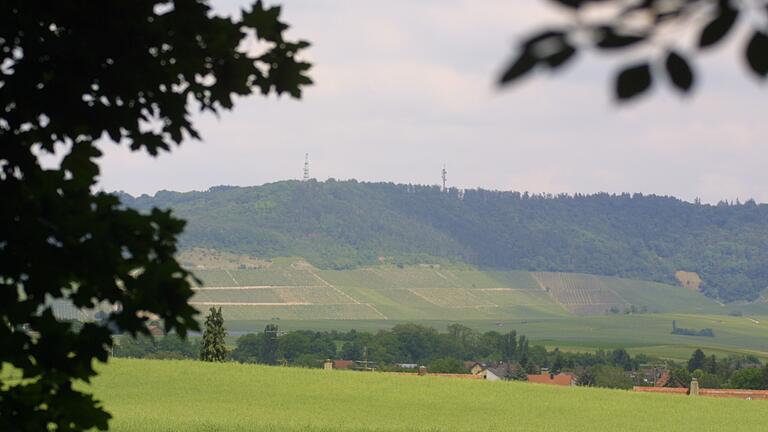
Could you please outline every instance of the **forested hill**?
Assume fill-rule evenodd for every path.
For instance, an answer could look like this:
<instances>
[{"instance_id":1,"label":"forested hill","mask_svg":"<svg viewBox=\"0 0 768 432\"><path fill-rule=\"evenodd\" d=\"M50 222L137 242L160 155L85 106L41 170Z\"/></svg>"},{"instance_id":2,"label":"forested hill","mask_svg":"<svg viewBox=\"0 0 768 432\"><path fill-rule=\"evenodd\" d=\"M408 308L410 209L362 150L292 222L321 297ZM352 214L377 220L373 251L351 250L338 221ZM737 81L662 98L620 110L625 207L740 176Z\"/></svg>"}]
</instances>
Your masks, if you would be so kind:
<instances>
[{"instance_id":1,"label":"forested hill","mask_svg":"<svg viewBox=\"0 0 768 432\"><path fill-rule=\"evenodd\" d=\"M437 187L332 180L325 182L286 181L255 187L216 187L204 192L181 193L162 191L151 197L145 195L137 198L121 194L124 204L142 210L155 206L174 209L177 215L190 221L183 238L184 247L200 246L264 257L301 256L317 266L327 268L346 268L379 263L381 256L403 264L441 260L461 261L484 267L533 270L578 272L672 282L677 270L696 272L705 280L701 288L707 295L727 301L755 299L768 285L768 205L754 203L709 205L693 204L669 197L607 194L546 196L484 190L442 191Z\"/></svg>"}]
</instances>

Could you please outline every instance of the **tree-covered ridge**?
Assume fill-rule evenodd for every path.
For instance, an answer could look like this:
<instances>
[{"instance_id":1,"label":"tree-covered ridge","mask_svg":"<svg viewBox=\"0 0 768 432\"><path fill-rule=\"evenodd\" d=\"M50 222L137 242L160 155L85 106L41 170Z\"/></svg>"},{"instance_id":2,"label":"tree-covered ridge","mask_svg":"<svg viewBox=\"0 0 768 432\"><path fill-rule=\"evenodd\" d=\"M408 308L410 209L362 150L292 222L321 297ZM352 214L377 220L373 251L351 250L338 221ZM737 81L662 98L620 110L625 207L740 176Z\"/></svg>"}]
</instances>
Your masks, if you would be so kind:
<instances>
[{"instance_id":1,"label":"tree-covered ridge","mask_svg":"<svg viewBox=\"0 0 768 432\"><path fill-rule=\"evenodd\" d=\"M144 210L153 206L173 208L177 215L190 222L182 240L187 247L200 246L265 257L302 256L320 268L348 268L380 262L383 256L399 264L444 260L464 261L482 267L587 273L672 282L677 270L695 271L703 278L702 292L726 301L755 299L768 285L768 205L752 202L711 205L687 202L674 198L638 194L544 195L476 189L441 191L439 187L329 180L325 182L284 181L255 187L216 187L204 192L159 192L153 197L120 195L126 205Z\"/></svg>"}]
</instances>

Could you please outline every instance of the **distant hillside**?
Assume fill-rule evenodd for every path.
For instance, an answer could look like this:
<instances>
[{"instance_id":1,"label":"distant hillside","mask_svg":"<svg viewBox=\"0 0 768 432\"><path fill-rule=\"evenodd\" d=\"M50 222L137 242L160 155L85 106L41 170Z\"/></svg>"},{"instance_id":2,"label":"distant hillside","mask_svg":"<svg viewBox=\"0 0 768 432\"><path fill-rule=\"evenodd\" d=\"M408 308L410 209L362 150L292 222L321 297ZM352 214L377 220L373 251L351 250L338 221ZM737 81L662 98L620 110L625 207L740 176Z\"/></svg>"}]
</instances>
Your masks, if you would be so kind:
<instances>
[{"instance_id":1,"label":"distant hillside","mask_svg":"<svg viewBox=\"0 0 768 432\"><path fill-rule=\"evenodd\" d=\"M319 268L336 269L354 268L386 261L396 264L454 261L490 268L530 270L540 272L574 272L676 283L676 271L696 272L702 279L701 289L706 295L727 301L756 299L768 285L768 205L754 203L709 205L689 203L670 197L607 194L546 196L483 190L442 190L436 187L331 180L326 182L285 181L256 187L216 187L204 192L159 192L153 197L120 195L125 204L143 211L153 206L174 209L177 215L190 221L182 241L186 247L205 247L262 257L301 256Z\"/></svg>"},{"instance_id":2,"label":"distant hillside","mask_svg":"<svg viewBox=\"0 0 768 432\"><path fill-rule=\"evenodd\" d=\"M191 303L203 312L210 306L222 306L226 316L233 320L305 319L378 320L497 320L551 318L572 314L595 315L634 313L672 313L701 314L724 313L724 309L714 301L683 287L609 277L567 273L512 271L485 271L459 266L424 265L399 267L391 265L381 265L349 270L320 270L299 259L280 258L256 267L242 268L194 269L195 273L204 283L197 288Z\"/></svg>"}]
</instances>

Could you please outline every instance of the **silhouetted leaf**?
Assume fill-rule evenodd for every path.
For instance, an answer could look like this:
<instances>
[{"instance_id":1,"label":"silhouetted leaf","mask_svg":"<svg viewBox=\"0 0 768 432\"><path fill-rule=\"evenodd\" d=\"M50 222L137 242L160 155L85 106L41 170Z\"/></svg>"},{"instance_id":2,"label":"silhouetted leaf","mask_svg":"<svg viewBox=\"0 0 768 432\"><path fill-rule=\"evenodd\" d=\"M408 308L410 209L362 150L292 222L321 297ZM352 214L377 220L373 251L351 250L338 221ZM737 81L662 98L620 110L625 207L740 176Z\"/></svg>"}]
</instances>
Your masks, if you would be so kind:
<instances>
[{"instance_id":1,"label":"silhouetted leaf","mask_svg":"<svg viewBox=\"0 0 768 432\"><path fill-rule=\"evenodd\" d=\"M630 67L621 71L617 77L616 82L616 94L619 100L628 100L637 96L649 89L652 83L652 78L650 66L648 63Z\"/></svg>"},{"instance_id":2,"label":"silhouetted leaf","mask_svg":"<svg viewBox=\"0 0 768 432\"><path fill-rule=\"evenodd\" d=\"M192 109L210 110L231 109L238 96L247 96L255 91L300 96L303 87L312 82L306 74L309 66L298 57L307 42L283 39L288 25L279 20L280 7L266 7L258 0L240 19L215 15L207 0L141 0L90 2L87 8L72 7L69 1L43 8L37 1L0 1L0 59L4 73L0 73L0 135L2 142L0 189L4 204L0 206L0 365L14 367L28 382L0 383L0 431L70 431L107 429L109 416L79 383L95 376L95 361L106 361L114 340L106 326L89 323L77 330L51 312L47 299L59 299L79 308L93 308L103 300L121 307L104 313L103 322L132 336L148 333L146 313L158 317L167 331L183 335L199 328L196 309L187 303L192 296L189 271L181 267L175 257L184 222L173 217L170 211L153 210L148 214L124 208L113 195L91 191L100 173L98 140L108 139L154 156L189 137L199 137L190 119ZM45 151L53 152L62 142L66 148L58 168L43 168L37 161ZM246 38L254 34L267 42L257 50L249 50Z\"/></svg>"},{"instance_id":3,"label":"silhouetted leaf","mask_svg":"<svg viewBox=\"0 0 768 432\"><path fill-rule=\"evenodd\" d=\"M507 68L499 79L499 84L504 85L508 84L520 78L529 72L535 67L537 60L527 51L523 51Z\"/></svg>"},{"instance_id":4,"label":"silhouetted leaf","mask_svg":"<svg viewBox=\"0 0 768 432\"><path fill-rule=\"evenodd\" d=\"M699 42L699 47L704 48L709 47L717 43L724 38L733 27L738 17L738 11L729 6L727 2L723 2L723 6L720 8L718 16L707 25L702 32Z\"/></svg>"},{"instance_id":5,"label":"silhouetted leaf","mask_svg":"<svg viewBox=\"0 0 768 432\"><path fill-rule=\"evenodd\" d=\"M567 62L576 53L576 49L567 42L565 33L560 31L545 31L530 38L521 45L521 51L516 58L507 68L499 79L499 84L504 85L508 84L522 77L532 71L537 65L541 64L547 66L552 69L558 68Z\"/></svg>"},{"instance_id":6,"label":"silhouetted leaf","mask_svg":"<svg viewBox=\"0 0 768 432\"><path fill-rule=\"evenodd\" d=\"M756 31L747 46L746 57L750 68L761 78L766 78L768 75L768 35L760 31Z\"/></svg>"},{"instance_id":7,"label":"silhouetted leaf","mask_svg":"<svg viewBox=\"0 0 768 432\"><path fill-rule=\"evenodd\" d=\"M615 49L627 47L645 40L645 37L637 35L618 34L612 27L605 26L600 29L600 34L597 46L604 49Z\"/></svg>"},{"instance_id":8,"label":"silhouetted leaf","mask_svg":"<svg viewBox=\"0 0 768 432\"><path fill-rule=\"evenodd\" d=\"M582 6L587 1L583 0L551 0L563 6L565 6L571 8L578 8Z\"/></svg>"},{"instance_id":9,"label":"silhouetted leaf","mask_svg":"<svg viewBox=\"0 0 768 432\"><path fill-rule=\"evenodd\" d=\"M691 68L686 59L673 51L668 54L665 65L668 74L675 87L685 93L691 89L694 81L694 76Z\"/></svg>"},{"instance_id":10,"label":"silhouetted leaf","mask_svg":"<svg viewBox=\"0 0 768 432\"><path fill-rule=\"evenodd\" d=\"M569 45L564 44L559 52L554 53L543 59L544 62L551 68L556 68L561 66L573 57L577 53L576 49Z\"/></svg>"}]
</instances>

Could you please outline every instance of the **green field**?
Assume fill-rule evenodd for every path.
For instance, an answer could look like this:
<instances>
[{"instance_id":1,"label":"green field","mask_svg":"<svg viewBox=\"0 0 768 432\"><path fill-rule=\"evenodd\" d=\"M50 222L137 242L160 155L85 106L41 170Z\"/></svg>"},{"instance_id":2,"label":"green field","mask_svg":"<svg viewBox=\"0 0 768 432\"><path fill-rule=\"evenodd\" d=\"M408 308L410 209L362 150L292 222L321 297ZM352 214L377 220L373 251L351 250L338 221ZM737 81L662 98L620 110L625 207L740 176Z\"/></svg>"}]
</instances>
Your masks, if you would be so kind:
<instances>
[{"instance_id":1,"label":"green field","mask_svg":"<svg viewBox=\"0 0 768 432\"><path fill-rule=\"evenodd\" d=\"M585 388L567 388L524 383L475 381L435 377L397 376L389 374L316 370L245 365L231 363L219 364L186 361L112 360L93 382L92 390L114 417L110 425L114 431L421 431L592 431L598 426L602 430L633 431L763 431L768 418L767 402L634 393L626 391Z\"/></svg>"}]
</instances>

